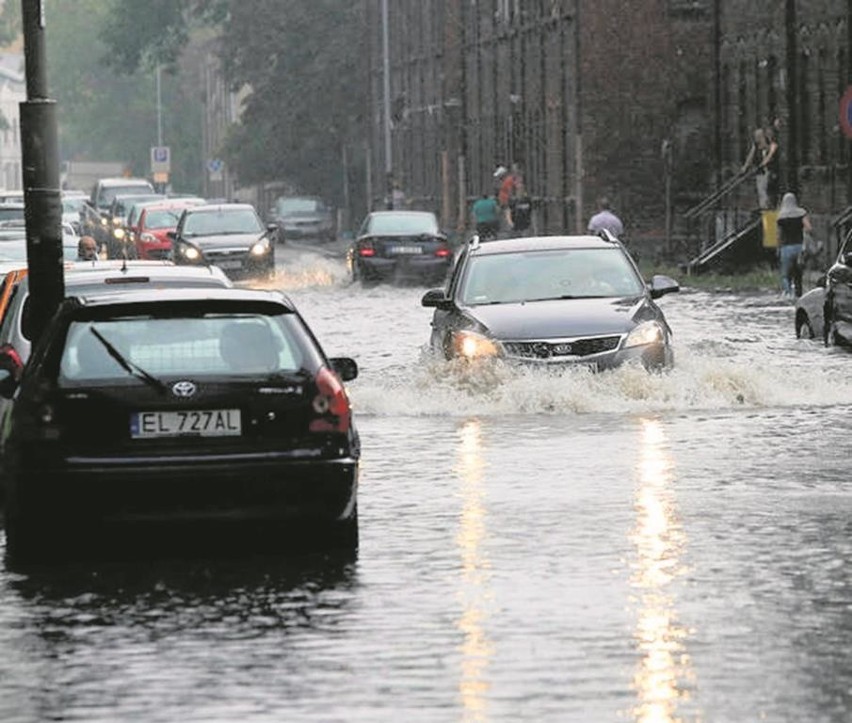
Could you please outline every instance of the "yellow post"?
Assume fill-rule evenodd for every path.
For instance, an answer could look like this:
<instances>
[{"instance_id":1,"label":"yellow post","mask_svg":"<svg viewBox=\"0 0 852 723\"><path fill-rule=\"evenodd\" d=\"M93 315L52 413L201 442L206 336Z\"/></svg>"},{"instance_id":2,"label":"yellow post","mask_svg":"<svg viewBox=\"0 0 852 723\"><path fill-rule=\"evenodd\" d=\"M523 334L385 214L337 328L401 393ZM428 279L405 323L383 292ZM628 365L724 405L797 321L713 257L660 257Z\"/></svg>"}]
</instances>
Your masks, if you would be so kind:
<instances>
[{"instance_id":1,"label":"yellow post","mask_svg":"<svg viewBox=\"0 0 852 723\"><path fill-rule=\"evenodd\" d=\"M777 231L777 223L778 211L773 209L761 211L762 219L762 227L763 235L762 244L764 248L777 248L778 244Z\"/></svg>"}]
</instances>

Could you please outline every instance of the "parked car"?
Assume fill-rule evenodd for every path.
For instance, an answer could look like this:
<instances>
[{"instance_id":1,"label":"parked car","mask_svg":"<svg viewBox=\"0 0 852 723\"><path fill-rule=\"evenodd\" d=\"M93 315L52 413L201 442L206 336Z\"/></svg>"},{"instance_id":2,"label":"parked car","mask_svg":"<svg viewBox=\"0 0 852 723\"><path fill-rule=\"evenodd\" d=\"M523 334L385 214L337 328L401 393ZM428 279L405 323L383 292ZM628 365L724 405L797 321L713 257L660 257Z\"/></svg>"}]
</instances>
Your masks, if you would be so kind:
<instances>
[{"instance_id":1,"label":"parked car","mask_svg":"<svg viewBox=\"0 0 852 723\"><path fill-rule=\"evenodd\" d=\"M795 305L794 326L797 338L806 339L823 339L825 331L824 322L825 292L826 278L824 274L817 281L817 285L798 298Z\"/></svg>"},{"instance_id":2,"label":"parked car","mask_svg":"<svg viewBox=\"0 0 852 723\"><path fill-rule=\"evenodd\" d=\"M852 231L846 234L841 244L836 259L826 273L825 287L824 320L824 341L827 346L841 345L846 346L852 345Z\"/></svg>"},{"instance_id":3,"label":"parked car","mask_svg":"<svg viewBox=\"0 0 852 723\"><path fill-rule=\"evenodd\" d=\"M168 236L173 242L173 259L176 264L187 265L216 265L231 277L268 277L274 275L274 235L277 229L273 224L265 228L252 204L234 204L200 205L185 209L174 232L169 232Z\"/></svg>"},{"instance_id":4,"label":"parked car","mask_svg":"<svg viewBox=\"0 0 852 723\"><path fill-rule=\"evenodd\" d=\"M270 220L278 225L279 231L279 239L314 239L322 241L332 241L336 238L334 220L332 211L319 197L285 196L277 199L270 213Z\"/></svg>"},{"instance_id":5,"label":"parked car","mask_svg":"<svg viewBox=\"0 0 852 723\"><path fill-rule=\"evenodd\" d=\"M334 545L352 549L358 542L357 485L360 447L344 383L357 377L357 364L350 358L329 359L291 301L280 293L231 289L150 290L67 299L41 339L19 383L9 371L0 371L0 394L9 402L0 421L0 462L7 481L5 524L8 554L17 559L55 555L78 538L153 524L155 536L171 525L191 539L195 524L269 526L271 535L290 534L296 525ZM223 534L235 535L236 526Z\"/></svg>"},{"instance_id":6,"label":"parked car","mask_svg":"<svg viewBox=\"0 0 852 723\"><path fill-rule=\"evenodd\" d=\"M657 275L647 285L625 247L611 233L605 236L564 236L508 239L480 243L476 236L461 252L446 288L429 290L423 297L422 305L434 309L430 345L435 352L447 358L498 358L511 362L543 366L580 363L595 369L607 369L635 359L652 370L672 366L671 330L655 299L680 289L676 281L665 276Z\"/></svg>"},{"instance_id":7,"label":"parked car","mask_svg":"<svg viewBox=\"0 0 852 723\"><path fill-rule=\"evenodd\" d=\"M353 280L369 281L391 281L414 280L430 282L440 282L445 278L452 260L452 251L445 235L440 231L437 219L433 213L420 211L377 211L367 215L353 244L348 251L348 264Z\"/></svg>"},{"instance_id":8,"label":"parked car","mask_svg":"<svg viewBox=\"0 0 852 723\"><path fill-rule=\"evenodd\" d=\"M219 288L232 286L231 282L220 270L212 268L182 268L166 262L118 261L81 261L64 264L64 280L66 295L125 292L129 289L149 288L159 290L171 287L192 287ZM30 296L28 275L24 273L17 278L9 290L5 311L0 318L0 368L6 368L19 375L30 354L32 343L32 331L28 326Z\"/></svg>"}]
</instances>

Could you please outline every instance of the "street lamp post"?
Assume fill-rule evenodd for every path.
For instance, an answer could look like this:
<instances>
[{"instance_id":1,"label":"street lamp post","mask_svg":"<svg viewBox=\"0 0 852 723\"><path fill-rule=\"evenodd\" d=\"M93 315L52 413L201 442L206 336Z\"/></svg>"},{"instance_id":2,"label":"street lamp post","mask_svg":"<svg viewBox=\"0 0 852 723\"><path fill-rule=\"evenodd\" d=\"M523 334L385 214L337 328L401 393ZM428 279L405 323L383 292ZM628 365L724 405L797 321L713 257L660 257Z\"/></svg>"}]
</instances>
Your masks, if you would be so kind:
<instances>
[{"instance_id":1,"label":"street lamp post","mask_svg":"<svg viewBox=\"0 0 852 723\"><path fill-rule=\"evenodd\" d=\"M383 72L383 119L386 192L388 201L391 199L392 191L393 166L391 128L390 69L389 34L389 17L388 0L382 0L381 10L382 14L382 50Z\"/></svg>"},{"instance_id":2,"label":"street lamp post","mask_svg":"<svg viewBox=\"0 0 852 723\"><path fill-rule=\"evenodd\" d=\"M47 97L47 75L45 57L45 17L44 0L22 0L22 11L26 76L27 100L20 104L20 118L27 249L33 341L40 335L64 297L64 286L61 223L61 202L56 103Z\"/></svg>"}]
</instances>

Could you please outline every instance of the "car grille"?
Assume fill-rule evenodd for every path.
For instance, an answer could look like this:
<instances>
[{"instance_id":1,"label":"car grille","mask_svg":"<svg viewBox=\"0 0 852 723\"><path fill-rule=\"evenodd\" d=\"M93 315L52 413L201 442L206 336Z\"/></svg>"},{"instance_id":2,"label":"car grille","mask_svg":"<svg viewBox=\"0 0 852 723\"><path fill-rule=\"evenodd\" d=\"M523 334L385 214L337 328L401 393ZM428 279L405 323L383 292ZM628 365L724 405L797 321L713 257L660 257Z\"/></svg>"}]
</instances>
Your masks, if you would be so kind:
<instances>
[{"instance_id":1,"label":"car grille","mask_svg":"<svg viewBox=\"0 0 852 723\"><path fill-rule=\"evenodd\" d=\"M584 357L607 352L617 349L621 340L619 335L610 336L547 341L504 342L503 346L508 356L529 359L539 359L544 360L551 359Z\"/></svg>"},{"instance_id":2,"label":"car grille","mask_svg":"<svg viewBox=\"0 0 852 723\"><path fill-rule=\"evenodd\" d=\"M232 260L242 260L243 258L248 256L248 248L240 248L238 249L225 249L205 250L204 254L207 259L213 263L221 261Z\"/></svg>"},{"instance_id":3,"label":"car grille","mask_svg":"<svg viewBox=\"0 0 852 723\"><path fill-rule=\"evenodd\" d=\"M153 260L166 260L171 258L171 253L172 253L170 248L161 248L157 249L147 249L145 252L145 258Z\"/></svg>"}]
</instances>

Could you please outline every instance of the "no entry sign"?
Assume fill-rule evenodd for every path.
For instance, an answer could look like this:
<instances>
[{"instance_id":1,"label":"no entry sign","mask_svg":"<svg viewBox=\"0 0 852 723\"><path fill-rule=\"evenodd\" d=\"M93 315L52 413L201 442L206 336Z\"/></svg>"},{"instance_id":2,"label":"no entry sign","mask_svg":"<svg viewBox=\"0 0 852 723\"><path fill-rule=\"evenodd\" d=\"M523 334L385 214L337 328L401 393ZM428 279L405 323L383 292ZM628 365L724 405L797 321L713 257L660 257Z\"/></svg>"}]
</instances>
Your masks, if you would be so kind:
<instances>
[{"instance_id":1,"label":"no entry sign","mask_svg":"<svg viewBox=\"0 0 852 723\"><path fill-rule=\"evenodd\" d=\"M852 137L852 85L848 86L840 100L839 109L839 119L841 128L848 139Z\"/></svg>"}]
</instances>

